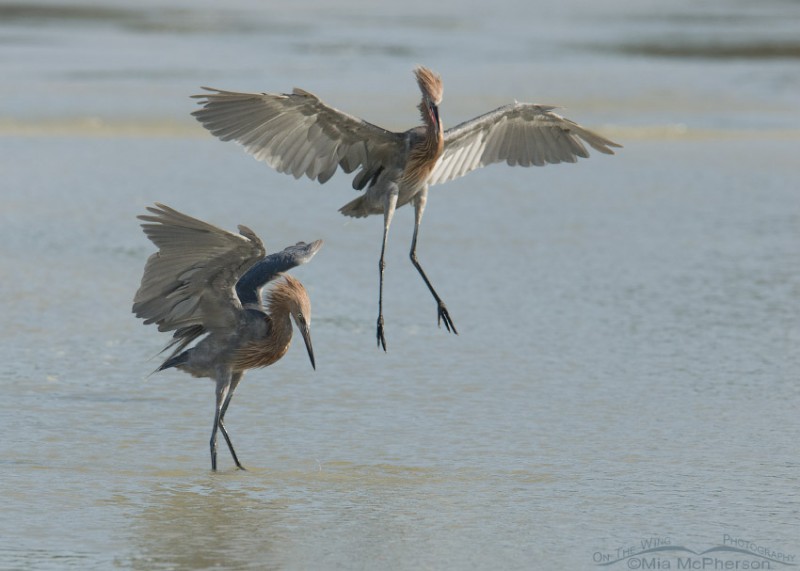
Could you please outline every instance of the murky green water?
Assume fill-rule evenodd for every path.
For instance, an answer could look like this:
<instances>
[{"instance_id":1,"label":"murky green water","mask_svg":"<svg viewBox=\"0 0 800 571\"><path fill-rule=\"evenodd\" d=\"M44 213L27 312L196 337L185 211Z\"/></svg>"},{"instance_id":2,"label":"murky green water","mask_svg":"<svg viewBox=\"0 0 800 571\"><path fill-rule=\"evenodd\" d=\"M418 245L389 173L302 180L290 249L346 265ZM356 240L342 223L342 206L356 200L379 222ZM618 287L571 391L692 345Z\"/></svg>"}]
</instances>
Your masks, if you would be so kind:
<instances>
[{"instance_id":1,"label":"murky green water","mask_svg":"<svg viewBox=\"0 0 800 571\"><path fill-rule=\"evenodd\" d=\"M793 3L670 5L638 3L540 5L508 2L464 11L456 4L372 7L307 3L271 8L243 1L227 5L188 3L0 4L0 277L0 379L4 388L0 569L581 569L672 568L715 546L747 546L752 553L715 552L722 562L760 562L787 569L800 558L800 421L800 232L798 75L791 45L800 17ZM274 173L233 146L211 139L188 117L199 85L283 92L298 84L375 123L402 129L416 120L416 88L409 70L421 62L442 73L445 83L444 120L450 125L514 99L566 104L565 114L625 144L619 155L541 169L490 168L432 190L420 238L419 257L450 310L461 335L437 329L435 306L408 259L413 211L398 210L390 237L385 308L389 353L376 350L374 340L381 219L349 220L335 210L354 196L344 176L323 186ZM220 473L210 473L207 443L213 415L213 384L174 371L150 376L166 338L135 320L129 310L150 246L134 217L156 200L228 228L247 223L275 250L299 240L326 240L314 262L295 271L312 295L316 373L300 344L275 366L247 374L225 419L247 472L237 472L224 454ZM784 51L765 58L763 46L772 42ZM655 543L692 550L645 551Z\"/></svg>"}]
</instances>

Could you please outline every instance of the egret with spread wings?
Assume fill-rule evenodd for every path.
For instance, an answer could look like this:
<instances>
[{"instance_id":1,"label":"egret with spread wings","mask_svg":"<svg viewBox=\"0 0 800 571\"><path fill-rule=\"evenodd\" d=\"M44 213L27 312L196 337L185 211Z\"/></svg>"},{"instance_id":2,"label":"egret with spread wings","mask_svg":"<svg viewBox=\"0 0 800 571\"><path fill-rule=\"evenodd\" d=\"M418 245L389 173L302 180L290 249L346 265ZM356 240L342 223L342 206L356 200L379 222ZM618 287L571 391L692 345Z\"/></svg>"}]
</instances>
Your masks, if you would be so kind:
<instances>
[{"instance_id":1,"label":"egret with spread wings","mask_svg":"<svg viewBox=\"0 0 800 571\"><path fill-rule=\"evenodd\" d=\"M443 86L439 76L425 67L417 67L414 72L423 97L419 106L424 124L404 132L391 132L328 106L310 92L295 88L291 94L241 93L205 88L209 93L192 96L200 99L202 108L192 113L211 133L225 141L233 140L243 145L247 152L281 172L326 183L340 167L346 173L357 172L351 185L364 194L340 208L342 214L355 217L383 214L384 224L379 271L379 314L377 322L377 342L386 350L382 305L383 297L384 256L389 227L396 208L412 202L415 209L415 224L410 253L411 260L436 301L439 325L443 322L448 331L458 333L446 307L417 260L416 249L419 228L426 203L429 186L452 180L480 167L499 162L522 166L575 162L589 156L584 142L601 153L614 154L611 148L619 145L553 112L554 107L514 102L444 131L439 114Z\"/></svg>"},{"instance_id":2,"label":"egret with spread wings","mask_svg":"<svg viewBox=\"0 0 800 571\"><path fill-rule=\"evenodd\" d=\"M217 470L216 443L217 429L222 433L237 467L243 469L224 425L224 417L233 394L246 370L270 365L282 358L291 343L293 319L304 341L313 368L315 364L310 334L311 304L306 291L300 281L282 273L310 260L322 245L321 239L308 244L302 242L266 257L263 243L254 232L245 226L239 226L239 236L160 204L148 208L149 214L139 216L145 234L160 249L148 258L140 286L134 298L133 312L147 324L157 323L159 331L173 331L173 339L164 349L175 348L157 371L174 367L198 377L208 377L216 381L216 408L210 444L212 470ZM262 287L274 280L265 304L262 297Z\"/></svg>"}]
</instances>

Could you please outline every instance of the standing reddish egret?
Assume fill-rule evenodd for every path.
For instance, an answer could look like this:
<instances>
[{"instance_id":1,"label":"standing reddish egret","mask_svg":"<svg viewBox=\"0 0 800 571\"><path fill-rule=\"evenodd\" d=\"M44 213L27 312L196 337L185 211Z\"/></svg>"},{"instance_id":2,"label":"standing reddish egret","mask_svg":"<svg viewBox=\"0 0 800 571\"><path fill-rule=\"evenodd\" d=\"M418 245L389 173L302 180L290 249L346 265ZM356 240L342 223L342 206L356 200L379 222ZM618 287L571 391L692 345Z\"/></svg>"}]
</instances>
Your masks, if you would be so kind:
<instances>
[{"instance_id":1,"label":"standing reddish egret","mask_svg":"<svg viewBox=\"0 0 800 571\"><path fill-rule=\"evenodd\" d=\"M413 201L415 209L415 223L410 258L437 303L439 326L443 320L448 331L458 333L444 303L431 284L417 259L416 249L419 227L426 203L429 186L457 178L477 168L498 162L523 166L576 162L578 157L589 157L582 140L601 153L613 154L611 148L619 145L553 112L554 107L515 102L443 131L438 108L444 90L440 77L426 67L417 67L414 72L423 97L419 106L424 125L400 133L391 132L328 106L313 94L295 87L291 94L241 93L205 88L210 94L196 95L203 107L192 113L210 132L224 141L233 140L243 145L247 152L279 171L298 178L303 175L323 183L329 180L340 166L347 174L359 169L352 183L356 190L365 190L364 194L340 208L342 214L355 217L384 214L384 227L379 268L379 314L377 322L377 342L386 350L382 304L384 257L389 226L396 208Z\"/></svg>"},{"instance_id":2,"label":"standing reddish egret","mask_svg":"<svg viewBox=\"0 0 800 571\"><path fill-rule=\"evenodd\" d=\"M282 358L287 351L292 337L291 315L303 338L313 368L315 364L309 329L311 315L309 298L303 285L297 280L281 273L310 260L322 245L321 239L309 244L302 242L266 257L263 243L251 229L241 225L237 235L181 213L162 204L147 208L151 215L139 215L145 234L160 249L147 260L141 285L134 298L133 312L148 324L157 322L159 331L174 331L173 339L164 349L175 348L157 371L175 367L197 377L208 377L216 381L216 408L210 444L212 470L216 470L216 442L217 428L222 432L236 466L243 470L224 425L223 420L233 394L245 371L252 368L269 366ZM269 292L265 308L260 291L266 283L280 277ZM203 339L191 348L185 348L203 335Z\"/></svg>"}]
</instances>

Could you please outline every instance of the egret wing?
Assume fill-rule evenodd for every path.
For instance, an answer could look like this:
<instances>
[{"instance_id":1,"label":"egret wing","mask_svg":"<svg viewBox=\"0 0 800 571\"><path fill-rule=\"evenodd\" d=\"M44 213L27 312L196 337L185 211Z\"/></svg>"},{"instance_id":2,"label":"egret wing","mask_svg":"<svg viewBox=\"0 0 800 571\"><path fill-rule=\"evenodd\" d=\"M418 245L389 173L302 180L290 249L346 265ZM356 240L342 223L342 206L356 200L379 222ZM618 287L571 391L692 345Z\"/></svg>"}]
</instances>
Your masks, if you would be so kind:
<instances>
[{"instance_id":1,"label":"egret wing","mask_svg":"<svg viewBox=\"0 0 800 571\"><path fill-rule=\"evenodd\" d=\"M603 154L614 154L611 148L621 146L553 112L554 107L515 102L445 130L443 151L428 181L429 184L438 184L457 178L473 170L493 163L504 162L512 166L539 166L564 162L576 162L579 157L585 158L589 156L584 142Z\"/></svg>"},{"instance_id":2,"label":"egret wing","mask_svg":"<svg viewBox=\"0 0 800 571\"><path fill-rule=\"evenodd\" d=\"M359 168L370 174L403 150L403 134L391 132L331 107L309 92L295 88L291 94L241 93L203 87L210 93L191 96L199 99L202 108L192 113L211 133L224 141L233 140L242 145L248 153L282 173L291 174L296 178L304 176L323 183L330 179L339 167L348 174ZM360 176L355 179L360 182L364 177Z\"/></svg>"},{"instance_id":3,"label":"egret wing","mask_svg":"<svg viewBox=\"0 0 800 571\"><path fill-rule=\"evenodd\" d=\"M157 323L160 331L204 332L208 330L229 328L235 325L241 304L233 288L243 274L265 255L265 250L261 240L247 227L239 225L240 235L236 235L158 203L153 207L148 207L149 215L140 215L144 232L160 250L148 258L140 286L134 298L133 312L147 323Z\"/></svg>"}]
</instances>

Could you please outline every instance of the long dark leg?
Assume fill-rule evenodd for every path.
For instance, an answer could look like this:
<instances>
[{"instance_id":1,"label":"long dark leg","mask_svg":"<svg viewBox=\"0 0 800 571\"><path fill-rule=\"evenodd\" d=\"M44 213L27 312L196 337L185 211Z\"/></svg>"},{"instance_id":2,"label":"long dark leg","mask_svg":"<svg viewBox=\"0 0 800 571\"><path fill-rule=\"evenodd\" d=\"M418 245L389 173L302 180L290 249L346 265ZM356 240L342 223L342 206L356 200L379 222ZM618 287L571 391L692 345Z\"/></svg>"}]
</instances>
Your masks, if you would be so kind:
<instances>
[{"instance_id":1,"label":"long dark leg","mask_svg":"<svg viewBox=\"0 0 800 571\"><path fill-rule=\"evenodd\" d=\"M411 248L410 253L410 258L412 263L418 271L437 303L438 309L438 316L437 321L440 327L442 322L444 322L446 329L458 335L458 333L445 305L433 287L418 261L416 253L416 249L418 233L427 198L427 189L426 189L416 197L414 202L415 208L415 223Z\"/></svg>"},{"instance_id":2,"label":"long dark leg","mask_svg":"<svg viewBox=\"0 0 800 571\"><path fill-rule=\"evenodd\" d=\"M217 430L220 425L220 421L223 413L223 406L228 396L232 378L230 370L220 370L217 375L215 416L210 441L210 449L212 470L216 472L217 462Z\"/></svg>"},{"instance_id":3,"label":"long dark leg","mask_svg":"<svg viewBox=\"0 0 800 571\"><path fill-rule=\"evenodd\" d=\"M223 403L219 419L219 428L226 442L233 459L237 467L242 470L246 470L245 469L240 462L236 454L230 438L224 425L224 417L232 397L237 386L243 375L243 372L235 372L232 376L229 391Z\"/></svg>"},{"instance_id":4,"label":"long dark leg","mask_svg":"<svg viewBox=\"0 0 800 571\"><path fill-rule=\"evenodd\" d=\"M386 352L386 342L384 332L384 323L382 307L383 297L383 290L385 263L384 257L389 228L395 211L398 193L396 188L391 189L386 199L386 203L384 209L384 228L381 252L379 263L379 315L377 321L377 344Z\"/></svg>"}]
</instances>

